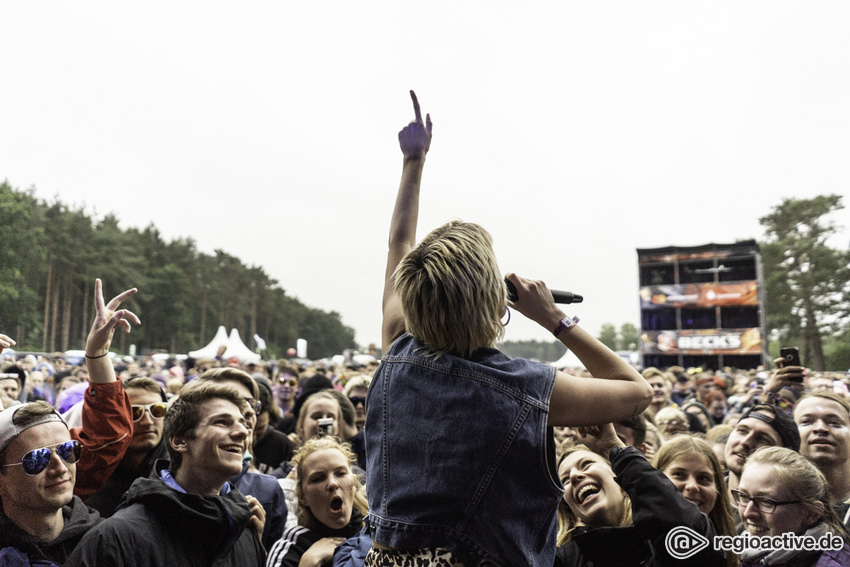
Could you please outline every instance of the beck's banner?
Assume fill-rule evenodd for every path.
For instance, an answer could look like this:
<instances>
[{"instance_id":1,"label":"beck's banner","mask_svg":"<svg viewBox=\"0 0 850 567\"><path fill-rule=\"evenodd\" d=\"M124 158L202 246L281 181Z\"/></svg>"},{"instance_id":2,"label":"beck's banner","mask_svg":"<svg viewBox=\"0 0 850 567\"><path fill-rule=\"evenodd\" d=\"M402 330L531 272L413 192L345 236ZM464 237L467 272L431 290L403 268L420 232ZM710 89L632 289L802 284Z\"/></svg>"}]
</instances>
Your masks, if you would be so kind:
<instances>
[{"instance_id":1,"label":"beck's banner","mask_svg":"<svg viewBox=\"0 0 850 567\"><path fill-rule=\"evenodd\" d=\"M667 308L732 306L749 305L758 305L757 281L746 281L720 284L709 283L647 286L640 289L641 310Z\"/></svg>"},{"instance_id":2,"label":"beck's banner","mask_svg":"<svg viewBox=\"0 0 850 567\"><path fill-rule=\"evenodd\" d=\"M760 328L750 328L748 329L725 329L648 331L642 334L640 344L641 352L645 354L676 354L695 355L708 354L712 355L723 354L761 354L762 348Z\"/></svg>"}]
</instances>

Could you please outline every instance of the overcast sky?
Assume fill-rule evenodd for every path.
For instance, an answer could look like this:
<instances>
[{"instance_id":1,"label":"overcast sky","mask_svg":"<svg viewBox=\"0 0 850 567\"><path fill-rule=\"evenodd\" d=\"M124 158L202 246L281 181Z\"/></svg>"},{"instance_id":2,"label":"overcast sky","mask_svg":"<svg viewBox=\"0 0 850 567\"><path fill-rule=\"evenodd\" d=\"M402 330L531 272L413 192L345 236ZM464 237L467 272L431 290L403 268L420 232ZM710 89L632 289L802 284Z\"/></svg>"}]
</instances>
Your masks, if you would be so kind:
<instances>
[{"instance_id":1,"label":"overcast sky","mask_svg":"<svg viewBox=\"0 0 850 567\"><path fill-rule=\"evenodd\" d=\"M407 90L414 89L435 127L423 180L419 237L453 217L480 223L491 231L501 268L585 295L585 303L569 308L593 334L605 323L639 325L637 248L731 242L764 236L758 220L784 199L848 193L850 169L850 3L844 1L486 2L169 2L5 2L0 5L0 177L19 189L34 187L38 196L119 216L124 227L155 225L166 239L191 237L203 253L221 249L265 270L292 296L311 306L339 313L361 344L380 343L380 304L389 220L402 166L396 133L414 116ZM551 333L516 315L508 327L507 340L551 339ZM847 209L834 219L850 228ZM835 245L848 246L846 230Z\"/></svg>"}]
</instances>

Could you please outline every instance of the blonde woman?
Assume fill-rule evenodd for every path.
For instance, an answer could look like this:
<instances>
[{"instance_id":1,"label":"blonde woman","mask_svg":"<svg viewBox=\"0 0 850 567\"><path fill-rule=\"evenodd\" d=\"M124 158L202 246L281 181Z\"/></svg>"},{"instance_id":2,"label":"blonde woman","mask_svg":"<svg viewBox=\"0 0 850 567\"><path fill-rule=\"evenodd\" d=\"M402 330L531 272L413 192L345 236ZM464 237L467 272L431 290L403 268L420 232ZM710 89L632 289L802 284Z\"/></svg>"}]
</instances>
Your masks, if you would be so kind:
<instances>
[{"instance_id":1,"label":"blonde woman","mask_svg":"<svg viewBox=\"0 0 850 567\"><path fill-rule=\"evenodd\" d=\"M297 471L295 494L299 504L297 512L298 525L284 531L283 536L270 549L266 567L309 567L329 564L337 547L347 539L355 535L361 530L368 507L362 487L352 471L352 467L356 458L348 446L331 437L309 439L296 453L292 461Z\"/></svg>"},{"instance_id":2,"label":"blonde woman","mask_svg":"<svg viewBox=\"0 0 850 567\"><path fill-rule=\"evenodd\" d=\"M553 471L555 457L551 426L583 426L627 419L642 412L651 401L652 391L640 374L581 327L555 304L546 284L499 270L490 234L480 225L455 220L434 230L417 245L420 179L431 140L431 117L423 120L416 96L411 92L416 119L398 134L403 157L402 177L391 222L384 288L382 333L384 356L369 389L366 410L367 471L369 480L370 526L375 544L366 560L366 566L419 564L448 565L488 563L499 566L529 565L551 567L554 555L555 511L562 492ZM594 378L579 378L529 360L509 358L495 348L510 314L511 308L550 331L580 359ZM517 293L509 306L506 277ZM571 237L567 233L556 231L565 245Z\"/></svg>"},{"instance_id":3,"label":"blonde woman","mask_svg":"<svg viewBox=\"0 0 850 567\"><path fill-rule=\"evenodd\" d=\"M784 549L746 549L741 553L742 567L761 565L807 567L834 567L850 565L850 547L844 527L831 507L826 478L813 464L797 452L783 447L763 447L751 454L744 466L738 487L732 494L746 532L751 536L781 536L786 533L818 539L828 534L844 545L837 549L808 551Z\"/></svg>"},{"instance_id":4,"label":"blonde woman","mask_svg":"<svg viewBox=\"0 0 850 567\"><path fill-rule=\"evenodd\" d=\"M655 417L655 423L658 429L667 441L675 436L689 431L689 421L685 412L678 408L669 407L659 410Z\"/></svg>"}]
</instances>

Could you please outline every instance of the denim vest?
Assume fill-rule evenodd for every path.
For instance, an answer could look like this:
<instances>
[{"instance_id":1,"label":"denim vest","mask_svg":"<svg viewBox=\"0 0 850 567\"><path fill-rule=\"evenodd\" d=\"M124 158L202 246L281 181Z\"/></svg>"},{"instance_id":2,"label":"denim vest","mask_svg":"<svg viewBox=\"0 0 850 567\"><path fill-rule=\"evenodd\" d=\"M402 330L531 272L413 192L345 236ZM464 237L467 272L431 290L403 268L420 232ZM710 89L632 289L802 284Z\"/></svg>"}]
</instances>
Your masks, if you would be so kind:
<instances>
[{"instance_id":1,"label":"denim vest","mask_svg":"<svg viewBox=\"0 0 850 567\"><path fill-rule=\"evenodd\" d=\"M479 349L468 359L447 355L437 359L427 355L416 340L405 333L386 352L369 388L366 427L367 480L370 514L367 520L372 540L399 550L441 547L452 551L470 567L476 565L551 567L554 560L557 526L556 509L563 492L554 463L554 443L547 422L549 402L555 378L555 368L523 359L511 359L496 349Z\"/></svg>"}]
</instances>

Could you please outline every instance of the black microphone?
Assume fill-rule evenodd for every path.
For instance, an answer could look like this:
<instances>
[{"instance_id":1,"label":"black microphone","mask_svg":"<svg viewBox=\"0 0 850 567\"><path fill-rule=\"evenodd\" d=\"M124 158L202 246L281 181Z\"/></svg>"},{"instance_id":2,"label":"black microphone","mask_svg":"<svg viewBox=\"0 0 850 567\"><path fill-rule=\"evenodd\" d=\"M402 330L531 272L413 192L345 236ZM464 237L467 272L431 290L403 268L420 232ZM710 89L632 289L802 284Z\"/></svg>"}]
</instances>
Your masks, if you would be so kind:
<instances>
[{"instance_id":1,"label":"black microphone","mask_svg":"<svg viewBox=\"0 0 850 567\"><path fill-rule=\"evenodd\" d=\"M578 294L573 293L568 291L550 290L553 297L555 303L564 304L581 303L583 300L583 296Z\"/></svg>"},{"instance_id":2,"label":"black microphone","mask_svg":"<svg viewBox=\"0 0 850 567\"><path fill-rule=\"evenodd\" d=\"M580 303L583 301L583 296L568 291L550 290L555 303L565 304ZM509 280L505 279L508 292L507 294L510 301L516 301L518 297L517 291L514 285Z\"/></svg>"}]
</instances>

